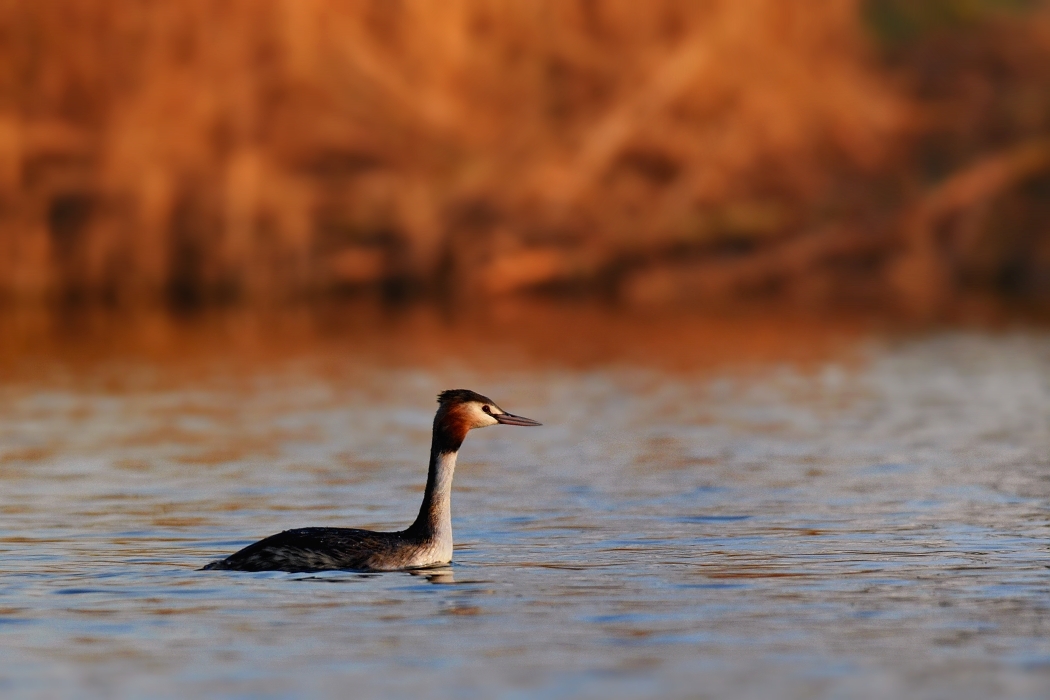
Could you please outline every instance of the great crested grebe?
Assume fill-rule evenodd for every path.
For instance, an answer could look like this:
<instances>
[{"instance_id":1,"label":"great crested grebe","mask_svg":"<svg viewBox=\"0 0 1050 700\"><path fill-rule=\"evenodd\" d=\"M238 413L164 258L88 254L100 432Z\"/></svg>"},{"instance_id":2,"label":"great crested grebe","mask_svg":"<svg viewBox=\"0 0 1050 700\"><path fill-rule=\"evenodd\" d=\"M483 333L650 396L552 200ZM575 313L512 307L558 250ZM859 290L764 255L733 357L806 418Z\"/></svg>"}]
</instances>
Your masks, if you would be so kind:
<instances>
[{"instance_id":1,"label":"great crested grebe","mask_svg":"<svg viewBox=\"0 0 1050 700\"><path fill-rule=\"evenodd\" d=\"M437 396L439 405L434 421L428 476L421 508L415 522L405 530L396 532L380 532L358 529L323 527L312 527L288 530L256 542L225 558L206 565L203 569L213 570L312 572L328 570L393 570L424 567L447 563L452 560L453 546L450 500L452 482L458 452L469 430L498 424L524 426L539 426L537 421L507 413L486 397L469 390L446 390Z\"/></svg>"}]
</instances>

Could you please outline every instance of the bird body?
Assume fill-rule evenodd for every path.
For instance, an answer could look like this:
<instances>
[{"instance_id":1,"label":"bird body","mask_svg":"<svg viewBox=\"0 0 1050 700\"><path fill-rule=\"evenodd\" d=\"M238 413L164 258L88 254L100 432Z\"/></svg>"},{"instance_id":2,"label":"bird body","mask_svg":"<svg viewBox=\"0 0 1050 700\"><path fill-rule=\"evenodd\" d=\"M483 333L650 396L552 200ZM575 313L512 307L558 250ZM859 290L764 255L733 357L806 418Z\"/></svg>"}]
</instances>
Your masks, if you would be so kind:
<instances>
[{"instance_id":1,"label":"bird body","mask_svg":"<svg viewBox=\"0 0 1050 700\"><path fill-rule=\"evenodd\" d=\"M541 425L535 421L507 413L486 397L469 390L447 390L438 396L439 407L435 416L428 476L422 504L416 520L404 531L384 532L345 528L311 527L288 530L260 540L225 558L206 565L203 569L214 570L313 572L329 570L393 570L424 567L447 563L452 560L453 542L451 519L451 488L458 452L469 430L499 424L530 426Z\"/></svg>"},{"instance_id":2,"label":"bird body","mask_svg":"<svg viewBox=\"0 0 1050 700\"><path fill-rule=\"evenodd\" d=\"M408 532L377 532L359 529L326 527L307 527L284 531L268 537L245 548L225 559L211 563L203 568L249 571L262 571L275 570L301 572L333 570L392 570L423 567L451 561L451 547L411 536Z\"/></svg>"}]
</instances>

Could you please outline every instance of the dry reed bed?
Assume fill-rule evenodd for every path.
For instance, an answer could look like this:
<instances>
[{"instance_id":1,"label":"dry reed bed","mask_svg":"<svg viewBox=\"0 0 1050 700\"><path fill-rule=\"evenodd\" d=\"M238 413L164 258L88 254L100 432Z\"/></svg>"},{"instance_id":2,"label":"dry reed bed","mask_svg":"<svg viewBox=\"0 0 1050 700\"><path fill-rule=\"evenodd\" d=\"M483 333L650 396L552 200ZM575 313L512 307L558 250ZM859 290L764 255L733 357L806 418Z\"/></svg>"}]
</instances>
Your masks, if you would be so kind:
<instances>
[{"instance_id":1,"label":"dry reed bed","mask_svg":"<svg viewBox=\"0 0 1050 700\"><path fill-rule=\"evenodd\" d=\"M875 60L856 0L828 0L817 6L773 0L535 0L402 0L184 0L175 4L131 0L3 1L0 7L0 285L8 296L84 295L126 300L169 296L184 301L231 297L284 297L338 289L380 289L389 294L443 294L463 301L539 288L596 292L636 302L667 302L776 292L811 299L878 299L890 290L931 308L952 288L952 270L941 270L942 223L1045 169L1037 147L1015 171L988 175L946 210L924 205L914 181L914 136L938 120L916 106L915 91Z\"/></svg>"}]
</instances>

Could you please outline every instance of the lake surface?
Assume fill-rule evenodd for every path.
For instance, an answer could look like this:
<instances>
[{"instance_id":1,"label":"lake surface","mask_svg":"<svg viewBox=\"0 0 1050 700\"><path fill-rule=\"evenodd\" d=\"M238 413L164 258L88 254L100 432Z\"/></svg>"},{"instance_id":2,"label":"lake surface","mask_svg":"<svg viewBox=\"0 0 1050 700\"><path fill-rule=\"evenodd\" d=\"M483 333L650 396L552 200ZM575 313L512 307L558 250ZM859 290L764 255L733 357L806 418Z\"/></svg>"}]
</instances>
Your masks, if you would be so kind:
<instances>
[{"instance_id":1,"label":"lake surface","mask_svg":"<svg viewBox=\"0 0 1050 700\"><path fill-rule=\"evenodd\" d=\"M135 340L80 341L31 332L7 355L0 390L0 693L5 697L664 697L816 697L1043 698L1050 693L1050 335L1041 331L950 331L916 334L832 333L800 342L789 324L774 332L764 323L716 328L677 318L639 340L623 322L564 323L532 345L500 330L420 332L398 326L352 329L332 336L264 324L201 343L165 329ZM403 528L419 509L436 392L464 386L489 395L507 410L544 421L543 428L497 427L471 433L461 451L453 496L456 559L451 566L415 573L296 575L196 571L200 566L267 534L303 525Z\"/></svg>"}]
</instances>

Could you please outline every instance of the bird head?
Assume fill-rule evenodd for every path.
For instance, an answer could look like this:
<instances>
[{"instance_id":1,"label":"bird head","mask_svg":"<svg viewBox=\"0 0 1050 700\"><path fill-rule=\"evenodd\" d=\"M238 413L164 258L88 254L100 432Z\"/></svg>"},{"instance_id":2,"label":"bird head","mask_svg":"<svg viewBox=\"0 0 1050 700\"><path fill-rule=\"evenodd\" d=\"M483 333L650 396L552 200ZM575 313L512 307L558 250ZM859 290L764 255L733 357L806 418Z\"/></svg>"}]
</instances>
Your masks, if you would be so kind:
<instances>
[{"instance_id":1,"label":"bird head","mask_svg":"<svg viewBox=\"0 0 1050 700\"><path fill-rule=\"evenodd\" d=\"M437 421L445 425L454 433L465 434L468 430L499 424L521 426L538 426L542 424L534 420L506 412L490 399L473 391L464 389L442 391L438 396L439 407Z\"/></svg>"}]
</instances>

